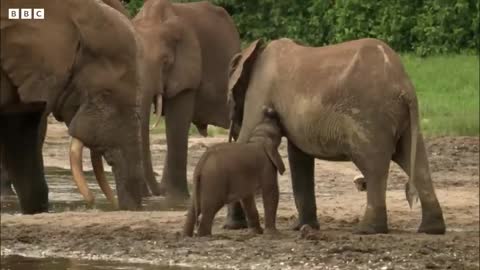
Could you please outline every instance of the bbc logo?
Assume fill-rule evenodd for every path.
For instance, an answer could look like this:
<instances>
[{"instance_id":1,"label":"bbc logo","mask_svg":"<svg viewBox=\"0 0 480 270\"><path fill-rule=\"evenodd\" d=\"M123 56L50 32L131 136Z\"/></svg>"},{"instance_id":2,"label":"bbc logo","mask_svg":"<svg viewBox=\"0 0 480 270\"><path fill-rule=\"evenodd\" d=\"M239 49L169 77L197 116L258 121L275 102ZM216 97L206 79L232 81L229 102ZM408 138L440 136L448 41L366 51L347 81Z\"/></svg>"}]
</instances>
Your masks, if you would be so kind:
<instances>
[{"instance_id":1,"label":"bbc logo","mask_svg":"<svg viewBox=\"0 0 480 270\"><path fill-rule=\"evenodd\" d=\"M42 8L37 8L33 9L29 8L25 8L19 9L11 8L9 9L8 10L8 19L36 19L43 20L44 18L44 9Z\"/></svg>"}]
</instances>

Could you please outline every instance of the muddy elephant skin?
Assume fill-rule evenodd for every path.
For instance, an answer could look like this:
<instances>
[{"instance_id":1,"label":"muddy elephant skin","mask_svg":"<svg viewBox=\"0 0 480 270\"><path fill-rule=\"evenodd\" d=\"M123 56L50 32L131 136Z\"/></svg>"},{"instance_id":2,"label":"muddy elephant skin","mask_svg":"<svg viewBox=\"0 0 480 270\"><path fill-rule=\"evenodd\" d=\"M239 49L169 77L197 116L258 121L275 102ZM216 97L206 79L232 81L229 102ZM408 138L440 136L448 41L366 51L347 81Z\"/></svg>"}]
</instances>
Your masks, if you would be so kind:
<instances>
[{"instance_id":1,"label":"muddy elephant skin","mask_svg":"<svg viewBox=\"0 0 480 270\"><path fill-rule=\"evenodd\" d=\"M248 219L248 226L253 233L262 233L255 201L255 194L258 188L262 193L265 215L265 227L267 233L276 233L275 221L279 197L277 173L283 174L285 170L283 162L278 152L278 147L281 141L282 134L273 109L264 109L264 119L254 130L246 143L222 143L209 148L200 159L194 171L194 193L192 202L188 212L184 230L185 236L192 236L198 217L201 213L197 234L199 236L211 235L212 225L215 214L227 203L240 201Z\"/></svg>"},{"instance_id":2,"label":"muddy elephant skin","mask_svg":"<svg viewBox=\"0 0 480 270\"><path fill-rule=\"evenodd\" d=\"M69 133L74 139L77 146L85 146L102 155L112 167L115 178L120 208L132 210L141 208L140 183L145 180L143 152L141 141L141 96L139 90L140 82L138 67L138 45L133 27L125 15L110 6L96 0L1 0L1 33L0 145L5 167L18 195L22 213L31 214L48 211L48 190L43 170L42 147L45 130L43 123L46 116L53 113L58 120L68 121ZM33 8L44 8L45 20L10 20L7 13L9 8Z\"/></svg>"},{"instance_id":3,"label":"muddy elephant skin","mask_svg":"<svg viewBox=\"0 0 480 270\"><path fill-rule=\"evenodd\" d=\"M391 160L397 163L410 177L407 190L407 201L414 202L417 190L422 209L422 220L418 231L433 234L443 234L445 230L444 218L432 182L423 138L419 125L418 104L414 88L397 54L385 43L376 39L361 39L318 48L302 46L289 39L278 39L265 45L258 39L232 60L232 69L229 84L231 98L235 107L234 112L242 114L233 118L242 120L235 126L241 126L238 142L246 142L255 127L262 118L261 109L263 105L271 106L277 111L288 142L288 151L295 202L298 212L298 221L295 230L306 224L318 229L314 184L314 158L335 161L352 161L362 173L367 184L367 205L364 216L354 231L361 234L387 233L386 184ZM226 226L234 227L241 221L237 216L241 209L238 205L230 208Z\"/></svg>"},{"instance_id":4,"label":"muddy elephant skin","mask_svg":"<svg viewBox=\"0 0 480 270\"><path fill-rule=\"evenodd\" d=\"M207 125L213 125L225 128L229 127L229 112L227 104L229 62L234 55L240 51L240 38L232 19L224 9L205 1L190 3L171 3L165 0L148 0L132 21L143 47L141 66L142 81L145 91L142 110L144 135L143 146L147 159L151 159L148 132L152 101L155 105L155 111L159 120L162 114L165 118L167 145L167 151L161 183L159 189L152 189L154 194L166 194L168 198L184 200L189 197L187 186L186 170L188 146L188 132L191 123L195 124L202 135L207 136ZM153 169L147 169L147 179L153 179ZM146 162L147 166L151 166L151 162Z\"/></svg>"}]
</instances>

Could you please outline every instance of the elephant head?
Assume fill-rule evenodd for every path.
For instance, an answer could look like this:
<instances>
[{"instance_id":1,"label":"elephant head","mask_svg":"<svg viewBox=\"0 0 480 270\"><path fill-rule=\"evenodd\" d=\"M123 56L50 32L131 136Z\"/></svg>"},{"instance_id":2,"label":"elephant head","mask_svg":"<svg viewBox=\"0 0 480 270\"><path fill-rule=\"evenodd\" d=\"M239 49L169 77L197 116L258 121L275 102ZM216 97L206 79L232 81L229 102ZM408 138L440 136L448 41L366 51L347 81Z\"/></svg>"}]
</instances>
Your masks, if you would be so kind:
<instances>
[{"instance_id":1,"label":"elephant head","mask_svg":"<svg viewBox=\"0 0 480 270\"><path fill-rule=\"evenodd\" d=\"M79 3L72 1L68 3L71 10L81 10L72 13L73 21L79 33L80 38L71 81L71 86L81 93L81 103L69 125L69 133L73 137L71 153L72 171L77 178L82 176L79 156L83 145L88 147L97 154L103 155L112 168L115 178L119 200L119 208L133 210L141 208L140 184L145 178L141 131L141 97L138 61L140 53L133 28L127 17L107 5L93 1ZM94 164L99 162L100 155L92 155ZM76 7L77 5L87 5L83 8Z\"/></svg>"},{"instance_id":2,"label":"elephant head","mask_svg":"<svg viewBox=\"0 0 480 270\"><path fill-rule=\"evenodd\" d=\"M201 63L200 46L194 32L185 25L182 21L175 13L171 3L165 0L148 0L133 20L134 26L144 50L141 62L142 78L146 98L145 102L154 102L155 106L155 110L159 121L162 114L162 99L177 96L181 91L189 89L196 89L200 83L201 79Z\"/></svg>"},{"instance_id":3,"label":"elephant head","mask_svg":"<svg viewBox=\"0 0 480 270\"><path fill-rule=\"evenodd\" d=\"M44 104L43 110L46 114L53 113L57 119L67 122L70 134L73 138L71 148L72 172L77 181L84 182L81 163L81 153L84 146L102 155L112 167L116 181L120 208L133 210L141 207L140 183L144 178L144 159L142 155L140 111L141 107L140 82L138 64L139 49L134 30L128 18L114 8L101 2L92 0L40 1L46 15L44 20L4 20L5 7L31 7L32 0L2 0L2 23L1 27L2 41L2 72L6 73L17 90L20 101L25 104ZM36 32L32 37L31 31Z\"/></svg>"},{"instance_id":4,"label":"elephant head","mask_svg":"<svg viewBox=\"0 0 480 270\"><path fill-rule=\"evenodd\" d=\"M275 110L269 107L263 106L262 110L263 112L263 118L261 122L254 128L252 133L248 141L250 143L254 143L258 142L263 144L264 150L270 160L282 176L285 170L285 166L282 160L278 151L278 148L280 144L283 133L279 118Z\"/></svg>"},{"instance_id":5,"label":"elephant head","mask_svg":"<svg viewBox=\"0 0 480 270\"><path fill-rule=\"evenodd\" d=\"M241 52L235 55L232 59L230 65L230 69L228 89L229 89L228 102L230 109L230 114L231 122L229 134L229 142L232 138L236 140L238 139L243 122L244 115L246 94L248 89L251 75L256 61L262 50L263 40L260 39L255 41ZM248 134L241 139L244 140L248 139ZM251 125L250 132L251 132L255 125ZM259 118L255 124L262 120ZM257 115L261 118L261 112ZM262 104L266 106L270 104Z\"/></svg>"}]
</instances>

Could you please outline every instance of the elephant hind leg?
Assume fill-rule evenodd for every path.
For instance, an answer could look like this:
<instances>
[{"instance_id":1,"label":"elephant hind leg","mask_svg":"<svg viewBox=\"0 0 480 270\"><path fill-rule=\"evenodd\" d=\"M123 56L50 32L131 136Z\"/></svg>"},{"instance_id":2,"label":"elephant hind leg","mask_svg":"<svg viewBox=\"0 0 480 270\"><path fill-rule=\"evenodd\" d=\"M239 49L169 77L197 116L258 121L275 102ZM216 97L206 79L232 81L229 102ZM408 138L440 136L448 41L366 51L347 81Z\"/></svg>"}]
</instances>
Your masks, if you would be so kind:
<instances>
[{"instance_id":1,"label":"elephant hind leg","mask_svg":"<svg viewBox=\"0 0 480 270\"><path fill-rule=\"evenodd\" d=\"M216 214L222 207L224 204L219 200L212 201L213 197L205 197L207 198L202 198L201 203L201 211L200 209L201 214L198 227L197 234L199 236L208 236L212 234L213 221Z\"/></svg>"},{"instance_id":2,"label":"elephant hind leg","mask_svg":"<svg viewBox=\"0 0 480 270\"><path fill-rule=\"evenodd\" d=\"M434 189L429 168L427 155L424 143L423 136L419 133L417 141L417 149L415 169L414 186L416 187L421 204L422 210L422 220L418 232L421 232L431 234L444 234L446 229L442 211L436 195ZM406 174L410 176L410 136L408 131L405 135L401 137L398 143L396 152L392 159L404 170Z\"/></svg>"},{"instance_id":3,"label":"elephant hind leg","mask_svg":"<svg viewBox=\"0 0 480 270\"><path fill-rule=\"evenodd\" d=\"M382 151L361 151L360 156L354 156L353 160L355 164L360 170L364 176L367 184L367 206L363 218L354 230L354 233L359 234L367 234L388 233L386 201L386 190L391 154L394 151L383 151L386 149L382 149Z\"/></svg>"}]
</instances>

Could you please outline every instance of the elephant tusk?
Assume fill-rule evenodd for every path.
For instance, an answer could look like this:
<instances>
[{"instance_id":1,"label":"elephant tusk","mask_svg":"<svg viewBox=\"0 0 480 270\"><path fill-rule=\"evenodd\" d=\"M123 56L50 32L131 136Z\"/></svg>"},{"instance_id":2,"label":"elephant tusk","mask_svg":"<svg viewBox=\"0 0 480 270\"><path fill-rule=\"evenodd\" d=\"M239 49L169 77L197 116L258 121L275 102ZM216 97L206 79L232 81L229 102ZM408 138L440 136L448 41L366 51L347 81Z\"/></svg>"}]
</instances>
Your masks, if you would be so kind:
<instances>
[{"instance_id":1,"label":"elephant tusk","mask_svg":"<svg viewBox=\"0 0 480 270\"><path fill-rule=\"evenodd\" d=\"M70 163L71 167L72 175L77 187L87 203L89 207L93 206L95 198L89 189L83 172L82 159L82 153L84 145L78 138L72 137L70 148Z\"/></svg>"},{"instance_id":2,"label":"elephant tusk","mask_svg":"<svg viewBox=\"0 0 480 270\"><path fill-rule=\"evenodd\" d=\"M118 208L118 203L113 192L108 183L107 179L106 179L102 160L102 156L98 152L91 150L90 152L92 165L97 182L102 191L105 195L108 201L109 200L115 208Z\"/></svg>"},{"instance_id":3,"label":"elephant tusk","mask_svg":"<svg viewBox=\"0 0 480 270\"><path fill-rule=\"evenodd\" d=\"M160 122L161 121L162 111L162 96L160 95L158 95L156 101L156 108L157 120L154 124L150 129L150 131L156 128Z\"/></svg>"}]
</instances>

